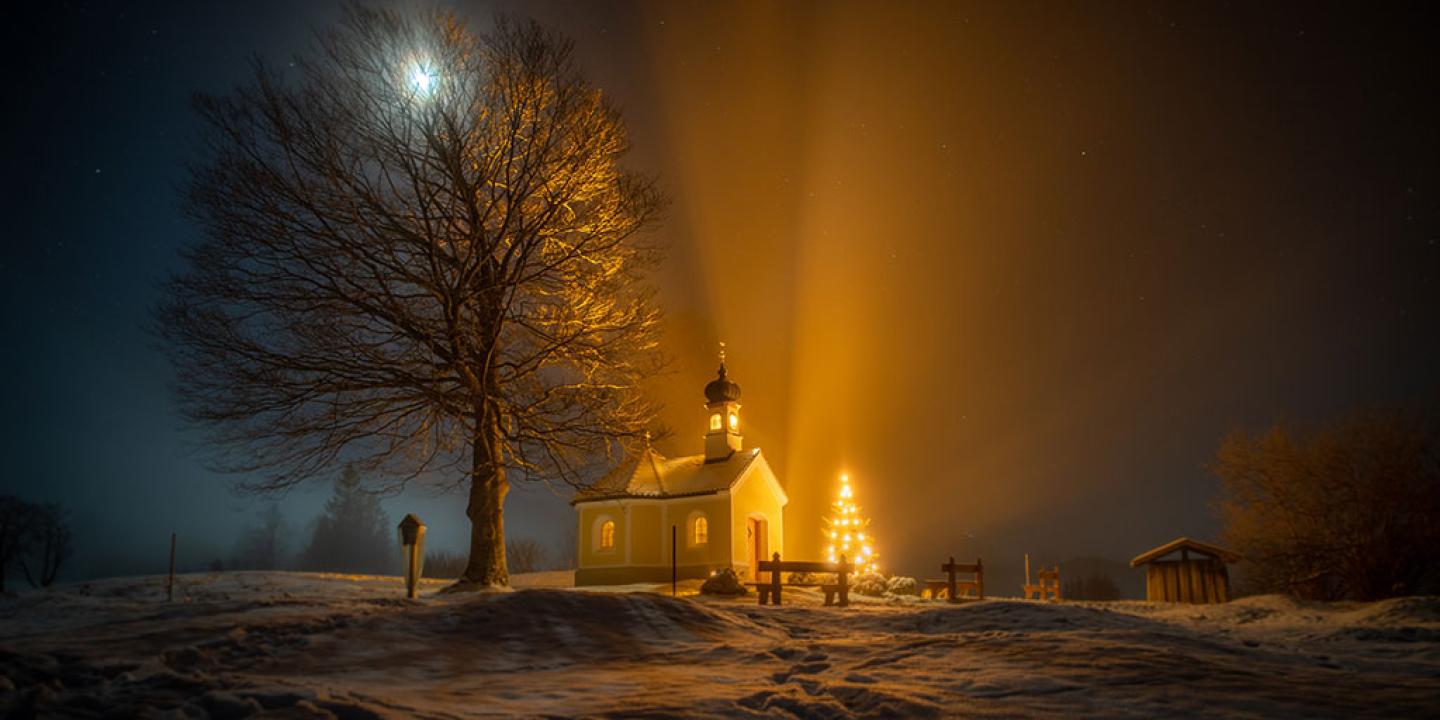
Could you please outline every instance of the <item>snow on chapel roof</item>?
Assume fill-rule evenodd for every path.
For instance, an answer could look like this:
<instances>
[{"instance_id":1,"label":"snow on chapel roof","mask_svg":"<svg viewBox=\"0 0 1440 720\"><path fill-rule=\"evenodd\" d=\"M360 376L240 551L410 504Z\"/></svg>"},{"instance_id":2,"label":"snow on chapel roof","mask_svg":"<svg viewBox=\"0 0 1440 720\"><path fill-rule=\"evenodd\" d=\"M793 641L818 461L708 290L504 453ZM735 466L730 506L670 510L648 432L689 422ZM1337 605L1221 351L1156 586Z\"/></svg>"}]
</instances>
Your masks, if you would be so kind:
<instances>
[{"instance_id":1,"label":"snow on chapel roof","mask_svg":"<svg viewBox=\"0 0 1440 720\"><path fill-rule=\"evenodd\" d=\"M598 481L577 492L572 504L603 499L638 498L660 498L712 494L731 489L761 457L759 449L735 452L726 460L707 463L703 454L674 458L667 458L648 446L643 452L628 459Z\"/></svg>"}]
</instances>

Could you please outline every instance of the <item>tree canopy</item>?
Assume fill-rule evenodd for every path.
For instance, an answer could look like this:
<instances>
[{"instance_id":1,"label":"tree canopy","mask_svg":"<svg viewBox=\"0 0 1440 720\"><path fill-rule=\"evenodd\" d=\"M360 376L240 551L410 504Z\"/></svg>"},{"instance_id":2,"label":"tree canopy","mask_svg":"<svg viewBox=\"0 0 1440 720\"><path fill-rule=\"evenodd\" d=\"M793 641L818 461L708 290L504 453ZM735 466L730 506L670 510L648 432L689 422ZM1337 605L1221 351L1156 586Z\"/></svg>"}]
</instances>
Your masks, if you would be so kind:
<instances>
[{"instance_id":1,"label":"tree canopy","mask_svg":"<svg viewBox=\"0 0 1440 720\"><path fill-rule=\"evenodd\" d=\"M665 203L653 180L620 166L628 145L619 112L579 73L570 41L534 23L498 18L488 31L476 34L450 13L402 13L351 4L337 27L321 34L288 74L257 60L252 80L225 96L198 96L195 105L206 127L184 191L184 208L204 232L201 241L184 249L184 268L169 279L153 323L177 366L179 399L186 416L208 429L216 467L245 474L247 490L279 490L353 463L386 491L422 476L468 490L472 537L468 582L506 584L502 507L510 477L579 484L640 439L654 412L638 383L658 368L658 309L645 274L659 253L645 238Z\"/></svg>"},{"instance_id":2,"label":"tree canopy","mask_svg":"<svg viewBox=\"0 0 1440 720\"><path fill-rule=\"evenodd\" d=\"M1236 432L1225 439L1217 454L1215 470L1224 484L1220 510L1226 544L1246 558L1241 566L1248 586L1253 590L1288 593L1315 599L1369 599L1440 591L1440 458L1433 429L1416 418L1382 413L1358 415L1319 429L1307 430L1279 425L1256 437Z\"/></svg>"}]
</instances>

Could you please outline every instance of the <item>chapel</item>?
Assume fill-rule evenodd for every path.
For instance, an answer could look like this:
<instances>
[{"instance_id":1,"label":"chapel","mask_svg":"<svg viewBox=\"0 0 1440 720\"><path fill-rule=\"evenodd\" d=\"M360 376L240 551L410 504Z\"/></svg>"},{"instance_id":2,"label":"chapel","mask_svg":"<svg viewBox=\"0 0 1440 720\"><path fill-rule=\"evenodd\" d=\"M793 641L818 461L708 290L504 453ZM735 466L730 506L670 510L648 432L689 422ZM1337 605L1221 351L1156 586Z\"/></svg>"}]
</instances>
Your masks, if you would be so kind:
<instances>
[{"instance_id":1,"label":"chapel","mask_svg":"<svg viewBox=\"0 0 1440 720\"><path fill-rule=\"evenodd\" d=\"M745 449L741 427L740 386L728 377L722 350L717 377L705 386L703 453L667 458L648 445L596 482L579 491L571 503L577 509L578 534L576 585L606 585L660 582L671 579L672 557L679 578L703 578L722 568L733 568L742 578L754 579L757 560L783 550L783 510L789 499L759 448Z\"/></svg>"}]
</instances>

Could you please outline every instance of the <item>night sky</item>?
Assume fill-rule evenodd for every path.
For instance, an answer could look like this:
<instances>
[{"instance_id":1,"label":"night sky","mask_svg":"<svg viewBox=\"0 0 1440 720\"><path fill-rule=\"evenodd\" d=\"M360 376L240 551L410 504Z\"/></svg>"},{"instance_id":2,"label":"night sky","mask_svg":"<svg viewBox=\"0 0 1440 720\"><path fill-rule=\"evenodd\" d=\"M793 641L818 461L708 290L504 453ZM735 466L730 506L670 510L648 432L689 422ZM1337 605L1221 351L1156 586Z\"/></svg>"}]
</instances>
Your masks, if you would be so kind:
<instances>
[{"instance_id":1,"label":"night sky","mask_svg":"<svg viewBox=\"0 0 1440 720\"><path fill-rule=\"evenodd\" d=\"M675 203L660 231L671 252L658 274L674 371L654 383L672 433L659 447L670 455L700 452L702 386L714 375L716 342L728 342L731 376L742 385L747 445L763 446L792 499L786 518L819 516L841 471L850 472L890 569L918 575L950 553L1016 565L1024 551L1051 562L1091 554L1122 560L1180 534L1213 538L1216 482L1204 467L1227 430L1325 421L1362 408L1440 408L1440 147L1433 25L1420 6L1119 3L546 4L502 4L570 34L589 77L623 108L634 146L630 165L660 174ZM66 504L78 537L72 577L161 569L171 529L180 533L183 563L197 568L228 554L238 528L266 501L229 494L225 479L205 470L168 388L170 366L143 327L162 279L197 232L179 215L176 189L198 124L188 105L193 91L221 92L246 78L251 53L280 63L338 15L338 4L60 3L2 11L8 66L0 342L0 492ZM565 490L530 485L511 494L507 520L511 534L558 542L572 521ZM417 490L384 503L394 518L414 510L431 523L432 544L458 550L466 536L462 499ZM329 489L321 483L280 500L297 532L314 516ZM494 4L453 5L482 26ZM786 542L804 555L819 539L805 532Z\"/></svg>"}]
</instances>

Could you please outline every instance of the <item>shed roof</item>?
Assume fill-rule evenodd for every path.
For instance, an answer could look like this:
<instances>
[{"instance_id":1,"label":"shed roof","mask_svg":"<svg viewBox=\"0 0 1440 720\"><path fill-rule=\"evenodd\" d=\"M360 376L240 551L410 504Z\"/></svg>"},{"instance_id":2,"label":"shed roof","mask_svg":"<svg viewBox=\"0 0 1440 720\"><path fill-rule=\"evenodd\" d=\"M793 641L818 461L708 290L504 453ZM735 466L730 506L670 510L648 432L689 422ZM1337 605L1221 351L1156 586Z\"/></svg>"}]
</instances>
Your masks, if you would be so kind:
<instances>
[{"instance_id":1,"label":"shed roof","mask_svg":"<svg viewBox=\"0 0 1440 720\"><path fill-rule=\"evenodd\" d=\"M1229 550L1210 544L1201 542L1185 537L1181 537L1136 556L1130 563L1132 568L1153 561L1182 549L1202 555L1220 559L1225 562L1230 563L1238 562L1242 559L1240 555Z\"/></svg>"},{"instance_id":2,"label":"shed roof","mask_svg":"<svg viewBox=\"0 0 1440 720\"><path fill-rule=\"evenodd\" d=\"M674 458L666 458L652 448L648 448L628 459L598 481L580 490L571 503L632 497L647 498L660 498L712 494L731 489L755 462L763 462L759 448L735 452L728 459L707 463L703 454Z\"/></svg>"}]
</instances>

